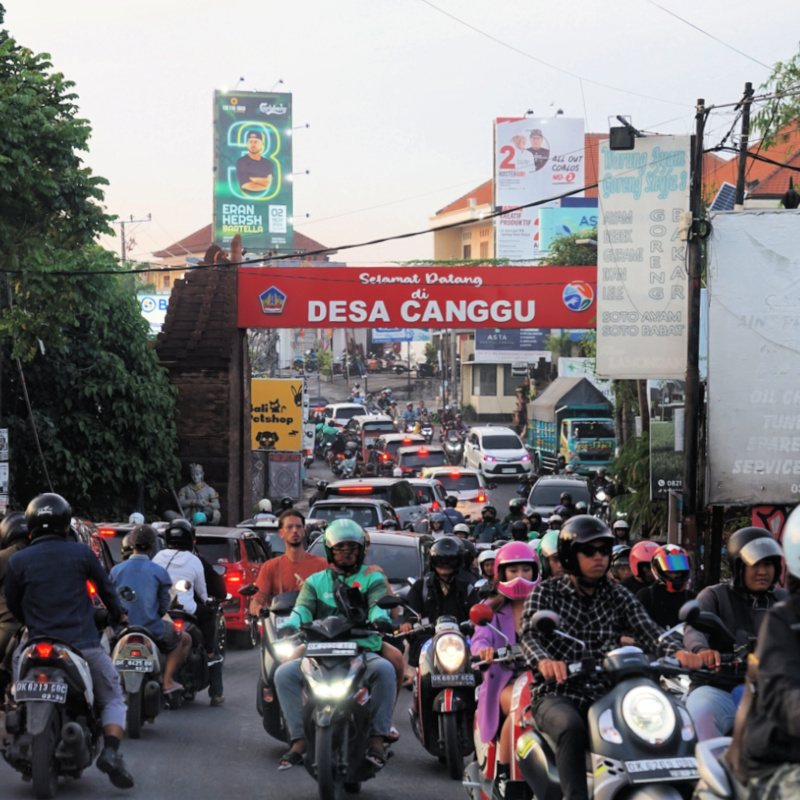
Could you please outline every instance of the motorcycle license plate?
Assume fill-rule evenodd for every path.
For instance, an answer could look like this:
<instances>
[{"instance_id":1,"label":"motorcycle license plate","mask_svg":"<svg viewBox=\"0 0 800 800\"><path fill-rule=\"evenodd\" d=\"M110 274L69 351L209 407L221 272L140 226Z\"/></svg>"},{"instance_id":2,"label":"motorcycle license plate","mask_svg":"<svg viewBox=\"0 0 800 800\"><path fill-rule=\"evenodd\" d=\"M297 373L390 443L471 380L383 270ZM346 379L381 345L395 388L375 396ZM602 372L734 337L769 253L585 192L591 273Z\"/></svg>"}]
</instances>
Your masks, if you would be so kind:
<instances>
[{"instance_id":1,"label":"motorcycle license plate","mask_svg":"<svg viewBox=\"0 0 800 800\"><path fill-rule=\"evenodd\" d=\"M696 759L692 757L676 757L678 758L655 759L648 759L625 762L626 771L634 783L649 781L660 778L697 779L699 776Z\"/></svg>"},{"instance_id":2,"label":"motorcycle license plate","mask_svg":"<svg viewBox=\"0 0 800 800\"><path fill-rule=\"evenodd\" d=\"M149 672L154 670L155 666L155 662L149 659L143 658L117 658L114 663L115 667L122 670L141 672Z\"/></svg>"},{"instance_id":3,"label":"motorcycle license plate","mask_svg":"<svg viewBox=\"0 0 800 800\"><path fill-rule=\"evenodd\" d=\"M307 644L305 654L310 657L343 656L355 656L358 652L358 644L355 642L313 642Z\"/></svg>"},{"instance_id":4,"label":"motorcycle license plate","mask_svg":"<svg viewBox=\"0 0 800 800\"><path fill-rule=\"evenodd\" d=\"M15 688L14 692L17 702L24 701L45 701L61 703L65 703L67 696L67 684L61 681L55 682L40 682L23 680L15 682Z\"/></svg>"},{"instance_id":5,"label":"motorcycle license plate","mask_svg":"<svg viewBox=\"0 0 800 800\"><path fill-rule=\"evenodd\" d=\"M474 674L431 674L431 687L475 686L475 678Z\"/></svg>"}]
</instances>

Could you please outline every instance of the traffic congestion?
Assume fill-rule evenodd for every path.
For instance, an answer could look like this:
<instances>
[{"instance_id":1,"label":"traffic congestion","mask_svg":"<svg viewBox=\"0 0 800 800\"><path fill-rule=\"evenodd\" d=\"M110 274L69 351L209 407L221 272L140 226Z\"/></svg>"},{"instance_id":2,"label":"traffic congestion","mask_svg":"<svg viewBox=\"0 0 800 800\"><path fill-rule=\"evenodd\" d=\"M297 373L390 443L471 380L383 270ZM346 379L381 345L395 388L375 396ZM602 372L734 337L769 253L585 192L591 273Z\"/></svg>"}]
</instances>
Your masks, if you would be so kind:
<instances>
[{"instance_id":1,"label":"traffic congestion","mask_svg":"<svg viewBox=\"0 0 800 800\"><path fill-rule=\"evenodd\" d=\"M346 402L323 404L309 412L316 429L301 500L263 497L251 517L228 529L215 524L213 499L199 490L158 521L134 512L126 522L96 524L74 518L67 498L46 492L0 521L0 622L4 797L47 797L74 792L109 796L103 775L125 796L203 797L232 778L249 793L268 781L294 797L392 796L406 793L408 775L419 776L421 794L489 800L524 798L673 798L726 796L711 773L752 688L752 654L781 673L775 654L796 655L785 635L789 593L776 585L785 566L793 593L800 578L800 516L790 515L781 544L764 528L744 527L732 533L726 548L731 580L694 591L690 558L681 546L639 537L612 499L624 489L615 478L613 464L592 468L563 454L547 469L510 426L467 424L451 406L429 408L424 400L396 402L389 387L363 397L357 384ZM200 738L219 750L221 776L196 781L190 761L165 780L158 754L175 748L171 763L179 764L186 746ZM764 706L751 719L789 749L797 734ZM773 758L753 736L745 737L748 759ZM721 775L731 787L738 778L733 765ZM764 691L779 697L786 677ZM204 486L201 468L192 487Z\"/></svg>"}]
</instances>

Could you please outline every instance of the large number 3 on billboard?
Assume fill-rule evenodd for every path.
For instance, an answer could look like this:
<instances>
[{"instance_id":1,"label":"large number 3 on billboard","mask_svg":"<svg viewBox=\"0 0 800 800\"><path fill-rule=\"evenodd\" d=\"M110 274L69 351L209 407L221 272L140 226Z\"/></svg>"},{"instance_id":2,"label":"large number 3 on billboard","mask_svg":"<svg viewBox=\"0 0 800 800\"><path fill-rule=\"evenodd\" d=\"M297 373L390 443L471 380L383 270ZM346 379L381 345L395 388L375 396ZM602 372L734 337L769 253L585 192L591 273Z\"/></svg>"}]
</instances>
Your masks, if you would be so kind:
<instances>
[{"instance_id":1,"label":"large number 3 on billboard","mask_svg":"<svg viewBox=\"0 0 800 800\"><path fill-rule=\"evenodd\" d=\"M269 187L260 193L249 191L246 195L241 190L238 179L235 165L228 166L227 179L228 188L232 195L247 201L270 199L277 195L281 186L281 168L277 156L280 151L280 136L278 130L272 125L264 122L240 121L229 126L227 134L227 146L234 149L239 157L246 153L246 137L248 132L252 130L260 130L264 135L264 148L261 155L273 163L274 179Z\"/></svg>"}]
</instances>

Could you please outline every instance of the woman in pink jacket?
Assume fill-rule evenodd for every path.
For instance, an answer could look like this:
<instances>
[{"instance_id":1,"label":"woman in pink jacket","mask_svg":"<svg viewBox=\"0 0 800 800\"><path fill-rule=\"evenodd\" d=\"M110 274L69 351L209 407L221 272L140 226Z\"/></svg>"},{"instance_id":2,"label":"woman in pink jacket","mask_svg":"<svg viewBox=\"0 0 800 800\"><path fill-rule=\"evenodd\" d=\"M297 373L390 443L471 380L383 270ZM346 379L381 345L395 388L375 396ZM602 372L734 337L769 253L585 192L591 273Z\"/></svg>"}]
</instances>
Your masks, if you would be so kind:
<instances>
[{"instance_id":1,"label":"woman in pink jacket","mask_svg":"<svg viewBox=\"0 0 800 800\"><path fill-rule=\"evenodd\" d=\"M479 689L477 712L478 729L481 741L488 743L496 736L500 719L500 710L506 717L501 732L497 776L494 784L503 786L507 779L512 752L512 733L508 718L512 697L514 672L503 665L491 663L496 650L506 645L506 641L494 630L488 626L478 626L472 639L471 652L491 664L487 672ZM516 643L521 626L522 613L526 598L540 581L540 568L535 550L526 542L515 541L504 545L497 553L495 561L495 582L499 596L487 602L494 612L491 625L503 633L511 644Z\"/></svg>"}]
</instances>

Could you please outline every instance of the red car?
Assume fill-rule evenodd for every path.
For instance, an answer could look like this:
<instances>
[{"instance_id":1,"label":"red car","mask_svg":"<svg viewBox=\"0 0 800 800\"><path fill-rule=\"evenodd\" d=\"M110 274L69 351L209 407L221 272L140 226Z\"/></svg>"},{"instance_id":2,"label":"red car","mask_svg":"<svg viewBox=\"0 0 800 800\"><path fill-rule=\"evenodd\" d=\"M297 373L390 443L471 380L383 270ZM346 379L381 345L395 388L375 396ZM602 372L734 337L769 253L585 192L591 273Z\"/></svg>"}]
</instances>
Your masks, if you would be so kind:
<instances>
[{"instance_id":1,"label":"red car","mask_svg":"<svg viewBox=\"0 0 800 800\"><path fill-rule=\"evenodd\" d=\"M202 526L196 529L196 550L212 565L221 564L225 569L224 581L228 592L232 597L223 603L223 608L227 630L233 632L237 645L246 648L254 647L258 640L257 621L249 620L247 614L249 600L239 594L239 589L255 581L261 566L269 557L268 552L261 539L250 531L242 528Z\"/></svg>"}]
</instances>

